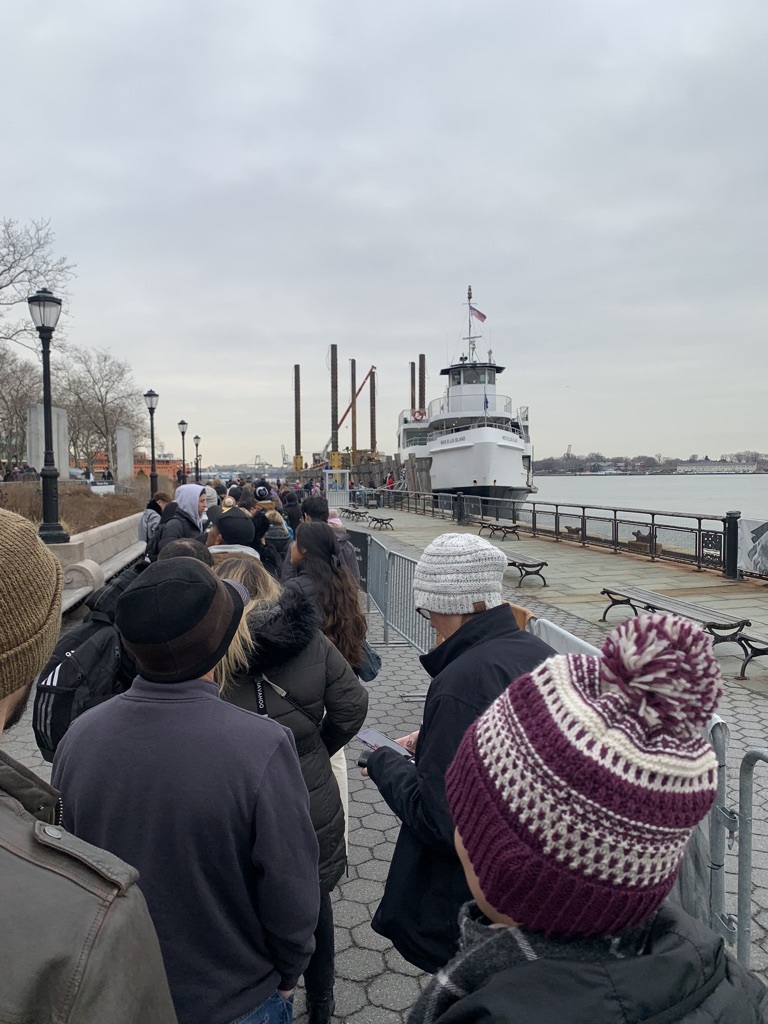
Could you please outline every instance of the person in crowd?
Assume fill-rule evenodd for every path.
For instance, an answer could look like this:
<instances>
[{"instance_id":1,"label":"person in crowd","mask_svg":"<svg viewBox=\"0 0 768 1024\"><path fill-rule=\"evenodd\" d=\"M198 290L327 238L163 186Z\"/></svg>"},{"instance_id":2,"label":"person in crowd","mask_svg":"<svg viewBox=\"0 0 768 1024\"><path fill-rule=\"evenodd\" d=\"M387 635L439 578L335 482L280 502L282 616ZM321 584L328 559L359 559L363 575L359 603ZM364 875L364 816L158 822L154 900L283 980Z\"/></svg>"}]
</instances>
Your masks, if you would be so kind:
<instances>
[{"instance_id":1,"label":"person in crowd","mask_svg":"<svg viewBox=\"0 0 768 1024\"><path fill-rule=\"evenodd\" d=\"M241 495L237 502L237 507L251 516L253 516L257 507L256 497L250 487L245 487L242 491Z\"/></svg>"},{"instance_id":2,"label":"person in crowd","mask_svg":"<svg viewBox=\"0 0 768 1024\"><path fill-rule=\"evenodd\" d=\"M215 489L210 485L205 485L204 489L206 496L206 512L215 506L219 506L219 498Z\"/></svg>"},{"instance_id":3,"label":"person in crowd","mask_svg":"<svg viewBox=\"0 0 768 1024\"><path fill-rule=\"evenodd\" d=\"M269 522L269 527L265 536L265 544L273 548L279 560L279 564L281 568L290 545L291 539L285 520L279 511L275 510L266 513L266 517Z\"/></svg>"},{"instance_id":4,"label":"person in crowd","mask_svg":"<svg viewBox=\"0 0 768 1024\"><path fill-rule=\"evenodd\" d=\"M59 821L59 794L52 786L0 750L0 979L0 1019L6 1021L71 1021L86 1024L120 1021L126 1024L175 1024L176 1018L154 929L133 868L104 850L91 847L64 830ZM0 724L0 734L17 724L23 715L33 682L50 657L59 635L61 616L62 570L59 562L39 539L31 522L0 509Z\"/></svg>"},{"instance_id":5,"label":"person in crowd","mask_svg":"<svg viewBox=\"0 0 768 1024\"><path fill-rule=\"evenodd\" d=\"M237 484L233 484L228 491L228 496L233 498L236 504L242 496L243 492L243 487Z\"/></svg>"},{"instance_id":6,"label":"person in crowd","mask_svg":"<svg viewBox=\"0 0 768 1024\"><path fill-rule=\"evenodd\" d=\"M302 520L302 513L300 509L298 498L295 491L287 491L283 499L283 510L286 520L294 535L298 525Z\"/></svg>"},{"instance_id":7,"label":"person in crowd","mask_svg":"<svg viewBox=\"0 0 768 1024\"><path fill-rule=\"evenodd\" d=\"M423 552L414 572L413 592L416 608L445 640L420 659L431 680L424 707L422 727L401 741L416 757L409 761L394 751L382 747L369 754L367 772L402 823L382 899L373 920L374 930L390 939L405 958L423 970L434 972L452 958L458 944L458 911L469 895L462 868L453 846L453 826L444 791L445 773L467 728L518 675L531 670L555 652L532 633L518 629L510 606L502 603L502 578L507 566L506 556L488 541L470 534L446 533L435 539Z\"/></svg>"},{"instance_id":8,"label":"person in crowd","mask_svg":"<svg viewBox=\"0 0 768 1024\"><path fill-rule=\"evenodd\" d=\"M276 548L272 545L267 544L267 535L271 524L265 512L257 507L253 517L253 522L255 534L253 545L266 569L278 580L280 579L283 559L279 555Z\"/></svg>"},{"instance_id":9,"label":"person in crowd","mask_svg":"<svg viewBox=\"0 0 768 1024\"><path fill-rule=\"evenodd\" d=\"M768 993L762 983L726 952L722 938L664 899L673 887L691 832L713 806L717 790L717 757L702 732L721 695L721 677L710 639L694 622L655 613L625 621L605 640L600 657L585 655L556 656L512 683L468 730L448 770L445 791L455 827L455 845L473 899L462 908L460 953L432 979L409 1016L409 1024L575 1020L603 1024L619 1021L720 1022L754 1024L768 1019Z\"/></svg>"},{"instance_id":10,"label":"person in crowd","mask_svg":"<svg viewBox=\"0 0 768 1024\"><path fill-rule=\"evenodd\" d=\"M286 582L284 588L299 591L314 603L320 618L320 628L354 670L359 669L364 657L364 645L367 629L367 621L360 607L359 588L348 569L341 562L336 531L323 522L300 523L286 562L290 557L297 570L297 575ZM346 819L348 815L348 777L346 760L343 749L332 755L331 763L339 789Z\"/></svg>"},{"instance_id":11,"label":"person in crowd","mask_svg":"<svg viewBox=\"0 0 768 1024\"><path fill-rule=\"evenodd\" d=\"M207 508L205 488L198 484L183 484L176 488L174 495L175 510L169 518L162 521L157 531L158 535L156 543L157 552L173 540L184 538L198 538L202 531L202 518Z\"/></svg>"},{"instance_id":12,"label":"person in crowd","mask_svg":"<svg viewBox=\"0 0 768 1024\"><path fill-rule=\"evenodd\" d=\"M367 628L366 618L360 608L359 589L349 570L341 561L338 538L335 531L324 522L306 522L299 525L296 538L290 549L290 556L297 574L286 582L285 586L303 594L313 602L319 613L322 630L353 668L360 665Z\"/></svg>"},{"instance_id":13,"label":"person in crowd","mask_svg":"<svg viewBox=\"0 0 768 1024\"><path fill-rule=\"evenodd\" d=\"M346 530L342 527L335 527L339 550L339 555L344 565L348 568L356 582L360 584L360 573L355 549ZM328 523L329 515L329 506L327 500L323 497L308 497L301 504L302 521L310 523L318 522L323 523ZM281 578L283 582L296 576L298 571L298 561L294 562L291 558L290 551L295 545L291 545L282 567Z\"/></svg>"},{"instance_id":14,"label":"person in crowd","mask_svg":"<svg viewBox=\"0 0 768 1024\"><path fill-rule=\"evenodd\" d=\"M328 1024L334 1011L334 924L330 894L342 876L346 861L344 812L329 758L350 740L364 723L369 695L339 651L320 631L317 613L310 599L296 591L285 589L254 559L221 562L216 569L217 575L242 582L251 596L241 628L217 671L224 699L257 714L265 714L292 730L299 753L301 768L309 793L311 817L319 845L320 914L315 934L315 950L304 973L309 1024Z\"/></svg>"},{"instance_id":15,"label":"person in crowd","mask_svg":"<svg viewBox=\"0 0 768 1024\"><path fill-rule=\"evenodd\" d=\"M197 539L184 538L172 541L166 545L158 555L158 561L170 558L181 557L189 557L197 559L209 567L213 567L213 557L211 551L202 541Z\"/></svg>"},{"instance_id":16,"label":"person in crowd","mask_svg":"<svg viewBox=\"0 0 768 1024\"><path fill-rule=\"evenodd\" d=\"M158 491L153 494L144 511L138 527L138 540L148 542L152 536L160 526L162 513L166 506L170 503L171 499L167 492Z\"/></svg>"},{"instance_id":17,"label":"person in crowd","mask_svg":"<svg viewBox=\"0 0 768 1024\"><path fill-rule=\"evenodd\" d=\"M312 952L319 907L318 848L293 736L279 725L220 700L212 674L238 631L248 594L240 584L219 580L201 561L182 557L153 562L118 600L116 622L124 644L135 657L140 671L131 688L76 719L58 748L53 769L54 782L62 790L65 823L77 836L127 858L140 870L142 890L156 926L177 1015L183 1024L229 1024L246 1020L267 1024L283 1024L290 1019L294 987Z\"/></svg>"},{"instance_id":18,"label":"person in crowd","mask_svg":"<svg viewBox=\"0 0 768 1024\"><path fill-rule=\"evenodd\" d=\"M211 510L211 526L206 536L206 545L215 563L233 555L242 555L255 559L259 557L254 547L255 532L253 518L239 507L226 510L222 509Z\"/></svg>"}]
</instances>

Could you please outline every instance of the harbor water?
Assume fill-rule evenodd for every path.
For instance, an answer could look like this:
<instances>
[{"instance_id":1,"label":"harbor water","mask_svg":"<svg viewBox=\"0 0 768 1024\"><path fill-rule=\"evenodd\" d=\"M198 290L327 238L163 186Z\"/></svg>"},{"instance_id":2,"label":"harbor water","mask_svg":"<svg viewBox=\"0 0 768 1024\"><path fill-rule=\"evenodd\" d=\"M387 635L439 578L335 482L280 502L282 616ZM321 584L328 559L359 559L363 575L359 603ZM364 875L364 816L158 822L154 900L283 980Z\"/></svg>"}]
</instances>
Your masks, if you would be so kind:
<instances>
[{"instance_id":1,"label":"harbor water","mask_svg":"<svg viewBox=\"0 0 768 1024\"><path fill-rule=\"evenodd\" d=\"M534 481L539 491L530 498L537 502L575 503L579 505L615 507L689 513L720 517L730 510L739 510L745 519L768 520L768 474L725 474L721 475L679 475L628 476L620 475L590 476L536 476Z\"/></svg>"}]
</instances>

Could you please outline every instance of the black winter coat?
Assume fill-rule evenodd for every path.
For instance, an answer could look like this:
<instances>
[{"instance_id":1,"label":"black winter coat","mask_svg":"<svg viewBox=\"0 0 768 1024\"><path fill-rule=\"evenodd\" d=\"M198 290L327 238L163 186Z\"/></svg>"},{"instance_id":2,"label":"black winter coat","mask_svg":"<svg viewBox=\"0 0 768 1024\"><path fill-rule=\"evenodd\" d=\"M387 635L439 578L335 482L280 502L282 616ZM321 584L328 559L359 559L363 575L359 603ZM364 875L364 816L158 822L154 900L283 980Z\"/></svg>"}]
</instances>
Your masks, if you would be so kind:
<instances>
[{"instance_id":1,"label":"black winter coat","mask_svg":"<svg viewBox=\"0 0 768 1024\"><path fill-rule=\"evenodd\" d=\"M248 674L240 677L223 694L224 699L250 711L258 711L255 680L262 676L283 690L321 725L317 725L285 699L269 683L261 683L268 716L293 731L302 772L309 793L311 818L319 844L319 872L321 891L326 894L336 885L345 868L344 816L339 792L329 758L355 735L365 721L369 694L337 649L319 630L314 606L308 598L294 590L285 590L277 603L264 610L252 610L247 617L255 646Z\"/></svg>"},{"instance_id":2,"label":"black winter coat","mask_svg":"<svg viewBox=\"0 0 768 1024\"><path fill-rule=\"evenodd\" d=\"M447 640L420 659L432 679L425 702L415 761L408 761L391 749L380 748L369 755L368 772L385 800L402 823L382 899L371 924L375 931L391 940L402 956L423 970L435 972L454 956L458 941L458 916L461 906L472 897L454 846L454 827L445 795L445 774L467 729L515 679L527 673L556 652L532 634L518 628L508 604L475 615Z\"/></svg>"},{"instance_id":3,"label":"black winter coat","mask_svg":"<svg viewBox=\"0 0 768 1024\"><path fill-rule=\"evenodd\" d=\"M160 551L169 543L174 540L188 538L197 539L201 538L201 532L197 523L193 522L178 506L171 517L160 525L157 531L158 537L156 551Z\"/></svg>"},{"instance_id":4,"label":"black winter coat","mask_svg":"<svg viewBox=\"0 0 768 1024\"><path fill-rule=\"evenodd\" d=\"M722 939L679 909L666 904L654 920L647 952L639 956L590 962L568 958L565 939L562 958L545 957L525 963L515 963L489 977L481 986L459 999L435 1019L441 1024L475 1024L480 1021L514 1024L525 1021L540 1024L706 1024L761 1024L768 1019L768 996L764 985L726 952Z\"/></svg>"}]
</instances>

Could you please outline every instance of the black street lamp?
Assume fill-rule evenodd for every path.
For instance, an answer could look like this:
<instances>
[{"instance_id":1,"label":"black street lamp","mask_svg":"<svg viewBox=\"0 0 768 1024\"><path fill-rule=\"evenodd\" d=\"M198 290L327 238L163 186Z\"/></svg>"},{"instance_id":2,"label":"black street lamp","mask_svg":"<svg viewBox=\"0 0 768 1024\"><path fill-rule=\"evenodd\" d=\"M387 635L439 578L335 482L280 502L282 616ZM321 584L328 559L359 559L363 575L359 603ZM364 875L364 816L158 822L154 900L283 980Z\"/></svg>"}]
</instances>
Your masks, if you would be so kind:
<instances>
[{"instance_id":1,"label":"black street lamp","mask_svg":"<svg viewBox=\"0 0 768 1024\"><path fill-rule=\"evenodd\" d=\"M182 484L186 484L187 480L186 475L185 442L185 434L189 425L186 421L182 420L177 424L181 434L182 446L182 473L181 480Z\"/></svg>"},{"instance_id":2,"label":"black street lamp","mask_svg":"<svg viewBox=\"0 0 768 1024\"><path fill-rule=\"evenodd\" d=\"M28 298L30 313L40 338L42 347L44 423L44 464L41 470L43 509L43 521L39 529L40 538L47 544L69 542L69 536L59 522L58 509L58 482L59 472L55 464L53 450L51 384L50 377L50 342L61 312L61 300L57 298L47 289L43 288Z\"/></svg>"},{"instance_id":3,"label":"black street lamp","mask_svg":"<svg viewBox=\"0 0 768 1024\"><path fill-rule=\"evenodd\" d=\"M193 439L195 447L195 482L200 484L200 474L199 451L199 445L201 439L199 435L195 435Z\"/></svg>"},{"instance_id":4,"label":"black street lamp","mask_svg":"<svg viewBox=\"0 0 768 1024\"><path fill-rule=\"evenodd\" d=\"M150 498L158 491L158 476L156 470L155 436L154 431L154 415L159 399L158 394L151 389L143 395L149 413L150 422L151 460L150 483Z\"/></svg>"}]
</instances>

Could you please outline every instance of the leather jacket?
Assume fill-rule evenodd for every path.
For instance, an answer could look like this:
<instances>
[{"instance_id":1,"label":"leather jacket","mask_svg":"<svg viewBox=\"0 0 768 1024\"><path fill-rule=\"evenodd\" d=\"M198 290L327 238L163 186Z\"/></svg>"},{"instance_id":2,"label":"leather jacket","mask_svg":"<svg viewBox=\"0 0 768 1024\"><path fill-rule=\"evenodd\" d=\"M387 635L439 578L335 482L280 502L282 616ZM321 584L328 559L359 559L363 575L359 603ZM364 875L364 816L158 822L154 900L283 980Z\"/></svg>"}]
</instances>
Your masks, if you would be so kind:
<instances>
[{"instance_id":1,"label":"leather jacket","mask_svg":"<svg viewBox=\"0 0 768 1024\"><path fill-rule=\"evenodd\" d=\"M142 895L137 886L138 872L118 858L77 839L58 825L59 792L0 750L0 906L3 912L0 933L0 1021L44 1021L53 1024L177 1024L157 938Z\"/></svg>"}]
</instances>

